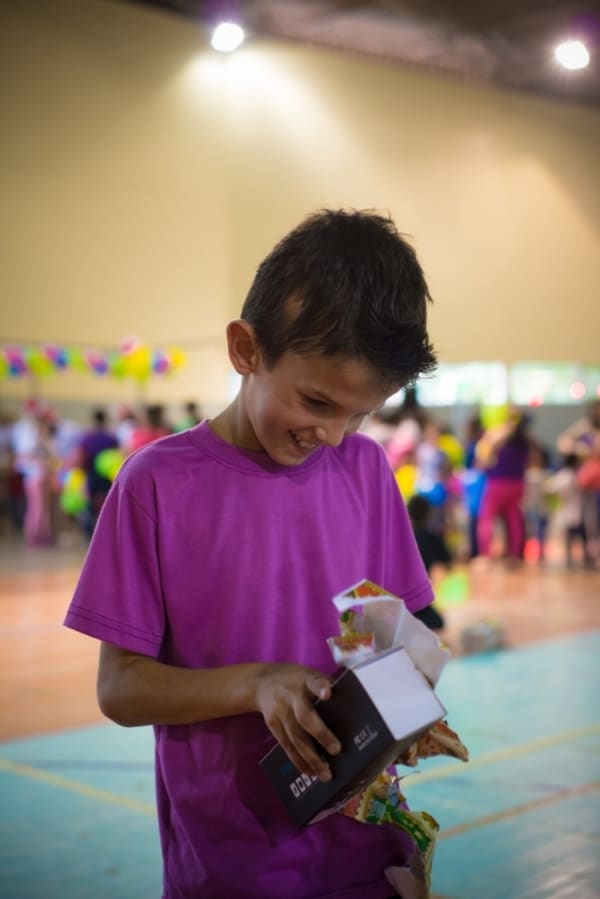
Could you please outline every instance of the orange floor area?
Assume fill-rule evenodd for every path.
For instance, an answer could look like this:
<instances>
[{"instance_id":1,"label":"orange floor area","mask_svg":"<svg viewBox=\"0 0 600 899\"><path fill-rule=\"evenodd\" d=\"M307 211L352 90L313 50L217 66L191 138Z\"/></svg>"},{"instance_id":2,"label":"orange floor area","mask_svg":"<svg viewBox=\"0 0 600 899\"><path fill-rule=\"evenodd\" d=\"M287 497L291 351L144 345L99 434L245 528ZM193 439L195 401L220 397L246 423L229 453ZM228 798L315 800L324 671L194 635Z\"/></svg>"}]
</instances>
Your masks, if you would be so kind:
<instances>
[{"instance_id":1,"label":"orange floor area","mask_svg":"<svg viewBox=\"0 0 600 899\"><path fill-rule=\"evenodd\" d=\"M411 808L429 810L441 823L434 860L432 899L590 899L599 895L597 769L600 728L596 717L598 635L600 630L600 571L564 568L558 550L546 565L529 562L508 570L501 561L455 569L462 584L462 601L445 608L446 626L442 634L455 656L438 687L452 723L470 749L470 764L439 758L404 778ZM0 894L14 896L104 899L109 896L143 899L160 894L161 866L154 805L152 728L121 728L102 720L95 699L97 643L61 625L86 550L83 543L53 549L27 550L14 538L0 540L0 773L12 819L4 840ZM506 652L463 653L465 635L472 627L490 623L490 632L502 633Z\"/></svg>"},{"instance_id":2,"label":"orange floor area","mask_svg":"<svg viewBox=\"0 0 600 899\"><path fill-rule=\"evenodd\" d=\"M63 627L62 622L84 554L83 544L71 548L27 549L16 539L3 538L0 542L0 607L1 611L0 696L0 740L53 731L102 721L95 699L95 675L98 648L95 641ZM564 569L560 561L553 560L546 565L526 563L516 570L507 570L499 560L483 570L475 565L467 568L470 596L466 601L445 610L446 626L443 636L455 656L462 654L462 634L473 623L491 619L502 624L506 646L515 646L540 640L600 628L600 570Z\"/></svg>"}]
</instances>

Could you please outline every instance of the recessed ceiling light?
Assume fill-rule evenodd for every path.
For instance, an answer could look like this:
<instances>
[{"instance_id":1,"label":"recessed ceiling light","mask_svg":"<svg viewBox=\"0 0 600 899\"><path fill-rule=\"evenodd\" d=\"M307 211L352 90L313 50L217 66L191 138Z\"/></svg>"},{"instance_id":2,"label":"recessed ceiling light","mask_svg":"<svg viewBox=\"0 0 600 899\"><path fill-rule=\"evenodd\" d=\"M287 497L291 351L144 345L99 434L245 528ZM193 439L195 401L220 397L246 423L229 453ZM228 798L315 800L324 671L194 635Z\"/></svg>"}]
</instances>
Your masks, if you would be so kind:
<instances>
[{"instance_id":1,"label":"recessed ceiling light","mask_svg":"<svg viewBox=\"0 0 600 899\"><path fill-rule=\"evenodd\" d=\"M244 39L244 31L238 24L230 22L222 22L214 30L211 40L211 44L214 49L223 52L232 52L240 46Z\"/></svg>"},{"instance_id":2,"label":"recessed ceiling light","mask_svg":"<svg viewBox=\"0 0 600 899\"><path fill-rule=\"evenodd\" d=\"M561 43L556 48L554 54L557 61L565 68L571 70L575 70L585 68L589 64L590 58L589 52L583 43L578 40L570 40Z\"/></svg>"}]
</instances>

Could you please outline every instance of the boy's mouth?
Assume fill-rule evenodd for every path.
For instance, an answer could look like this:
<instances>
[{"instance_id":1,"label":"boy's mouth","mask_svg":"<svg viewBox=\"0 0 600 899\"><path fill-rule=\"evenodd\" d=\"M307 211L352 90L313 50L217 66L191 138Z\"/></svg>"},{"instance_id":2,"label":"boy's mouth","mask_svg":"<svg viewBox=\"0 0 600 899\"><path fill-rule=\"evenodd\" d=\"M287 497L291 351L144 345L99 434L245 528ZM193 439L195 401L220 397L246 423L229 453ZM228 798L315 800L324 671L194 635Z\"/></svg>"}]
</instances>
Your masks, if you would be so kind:
<instances>
[{"instance_id":1,"label":"boy's mouth","mask_svg":"<svg viewBox=\"0 0 600 899\"><path fill-rule=\"evenodd\" d=\"M301 450L305 451L309 451L313 450L317 448L318 444L317 442L311 442L305 439L300 437L292 431L291 434L296 444Z\"/></svg>"}]
</instances>

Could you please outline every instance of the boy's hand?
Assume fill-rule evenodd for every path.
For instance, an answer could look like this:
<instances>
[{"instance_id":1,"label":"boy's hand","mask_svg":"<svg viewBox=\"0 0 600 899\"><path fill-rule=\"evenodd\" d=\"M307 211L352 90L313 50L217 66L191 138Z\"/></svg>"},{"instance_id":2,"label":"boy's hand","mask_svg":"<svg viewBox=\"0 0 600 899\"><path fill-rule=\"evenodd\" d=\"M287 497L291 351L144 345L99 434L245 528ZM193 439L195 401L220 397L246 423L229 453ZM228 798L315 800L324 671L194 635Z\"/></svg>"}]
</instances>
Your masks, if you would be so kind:
<instances>
[{"instance_id":1,"label":"boy's hand","mask_svg":"<svg viewBox=\"0 0 600 899\"><path fill-rule=\"evenodd\" d=\"M320 744L331 756L340 751L340 745L336 737L326 726L314 708L315 699L328 699L332 693L329 679L317 671L296 664L267 664L258 676L255 691L256 709L260 711L269 729L298 770L310 776L316 776L322 781L331 780L331 772L328 764L319 755L313 740Z\"/></svg>"}]
</instances>

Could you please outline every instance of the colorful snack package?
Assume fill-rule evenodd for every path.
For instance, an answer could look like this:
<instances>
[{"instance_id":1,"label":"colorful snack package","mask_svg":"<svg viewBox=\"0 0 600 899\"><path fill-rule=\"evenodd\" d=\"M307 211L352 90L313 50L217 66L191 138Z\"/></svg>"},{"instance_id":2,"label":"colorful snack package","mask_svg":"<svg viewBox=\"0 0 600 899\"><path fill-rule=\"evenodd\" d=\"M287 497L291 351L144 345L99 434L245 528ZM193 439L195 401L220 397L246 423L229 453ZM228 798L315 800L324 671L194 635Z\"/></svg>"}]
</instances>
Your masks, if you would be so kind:
<instances>
[{"instance_id":1,"label":"colorful snack package","mask_svg":"<svg viewBox=\"0 0 600 899\"><path fill-rule=\"evenodd\" d=\"M397 763L411 767L415 767L419 759L423 759L441 755L454 757L464 762L469 761L469 751L456 732L450 728L446 721L439 721L431 727L429 731L421 737L398 759Z\"/></svg>"},{"instance_id":2,"label":"colorful snack package","mask_svg":"<svg viewBox=\"0 0 600 899\"><path fill-rule=\"evenodd\" d=\"M361 791L353 796L339 812L360 821L365 821L365 812L372 797L376 796L383 797L392 805L400 806L405 800L400 788L400 776L385 771L379 775Z\"/></svg>"},{"instance_id":3,"label":"colorful snack package","mask_svg":"<svg viewBox=\"0 0 600 899\"><path fill-rule=\"evenodd\" d=\"M415 844L415 851L407 866L402 868L391 868L386 870L386 877L395 888L409 889L414 897L425 899L429 895L433 855L439 826L433 817L425 811L411 811L405 807L405 798L401 790L400 777L384 772L348 803L340 812L360 821L371 825L390 824L400 828L411 837Z\"/></svg>"},{"instance_id":4,"label":"colorful snack package","mask_svg":"<svg viewBox=\"0 0 600 899\"><path fill-rule=\"evenodd\" d=\"M346 667L350 667L374 655L375 653L375 643L374 634L349 633L349 634L328 638L327 642L335 662Z\"/></svg>"},{"instance_id":5,"label":"colorful snack package","mask_svg":"<svg viewBox=\"0 0 600 899\"><path fill-rule=\"evenodd\" d=\"M327 642L334 660L337 664L346 667L350 667L374 655L376 650L374 632L363 632L363 623L362 610L359 605L343 610L338 619L340 631L340 635L328 638Z\"/></svg>"},{"instance_id":6,"label":"colorful snack package","mask_svg":"<svg viewBox=\"0 0 600 899\"><path fill-rule=\"evenodd\" d=\"M349 667L391 646L403 646L415 665L434 687L449 656L449 649L406 609L404 602L370 581L364 580L333 598L339 613L340 636L328 638L328 644L336 663ZM388 824L402 829L414 842L414 850L406 865L386 867L385 873L387 880L403 899L429 899L432 861L439 826L433 817L425 811L414 812L408 809L400 785L400 778L391 767L377 777L364 789L347 802L338 812L363 823L375 825ZM399 758L395 763L415 767L418 760L438 755L448 755L468 762L468 749L445 721L438 721Z\"/></svg>"},{"instance_id":7,"label":"colorful snack package","mask_svg":"<svg viewBox=\"0 0 600 899\"><path fill-rule=\"evenodd\" d=\"M435 686L450 655L449 649L441 643L438 637L417 618L411 614L401 598L390 593L378 585L365 579L332 598L340 616L340 627L343 631L374 633L376 652L382 652L396 646L403 646L416 666L425 676L431 685Z\"/></svg>"},{"instance_id":8,"label":"colorful snack package","mask_svg":"<svg viewBox=\"0 0 600 899\"><path fill-rule=\"evenodd\" d=\"M348 636L363 633L363 622L362 609L356 606L347 609L342 612L339 617L340 636Z\"/></svg>"}]
</instances>

